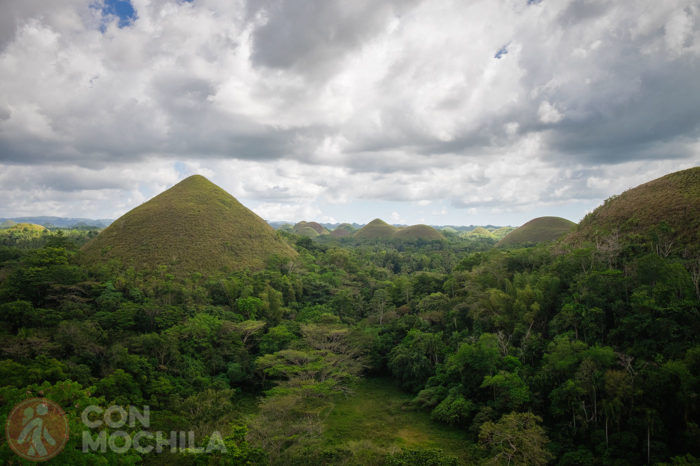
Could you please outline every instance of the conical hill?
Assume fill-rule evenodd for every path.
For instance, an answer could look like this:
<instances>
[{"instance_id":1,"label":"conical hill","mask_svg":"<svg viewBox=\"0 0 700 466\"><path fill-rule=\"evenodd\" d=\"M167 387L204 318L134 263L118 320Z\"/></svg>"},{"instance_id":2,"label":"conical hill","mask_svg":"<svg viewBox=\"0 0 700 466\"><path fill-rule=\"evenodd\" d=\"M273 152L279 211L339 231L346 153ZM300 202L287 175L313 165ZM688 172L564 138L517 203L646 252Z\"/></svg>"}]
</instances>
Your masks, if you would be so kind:
<instances>
[{"instance_id":1,"label":"conical hill","mask_svg":"<svg viewBox=\"0 0 700 466\"><path fill-rule=\"evenodd\" d=\"M445 238L441 233L432 227L422 224L407 226L396 231L394 237L398 239L409 241L421 240L430 241L435 241L444 240Z\"/></svg>"},{"instance_id":2,"label":"conical hill","mask_svg":"<svg viewBox=\"0 0 700 466\"><path fill-rule=\"evenodd\" d=\"M273 256L292 257L296 254L265 221L240 203L231 195L202 176L193 175L122 216L82 248L82 260L87 264L96 264L118 258L124 266L132 266L138 269L153 269L164 264L170 271L179 275L195 272L208 274L220 271L254 270L263 268L267 259Z\"/></svg>"},{"instance_id":3,"label":"conical hill","mask_svg":"<svg viewBox=\"0 0 700 466\"><path fill-rule=\"evenodd\" d=\"M511 232L498 242L496 246L503 247L528 246L543 242L552 241L568 233L576 224L566 219L559 217L540 217L532 220Z\"/></svg>"},{"instance_id":4,"label":"conical hill","mask_svg":"<svg viewBox=\"0 0 700 466\"><path fill-rule=\"evenodd\" d=\"M397 228L387 223L380 219L375 219L354 233L353 237L356 239L365 240L384 240L393 238Z\"/></svg>"}]
</instances>

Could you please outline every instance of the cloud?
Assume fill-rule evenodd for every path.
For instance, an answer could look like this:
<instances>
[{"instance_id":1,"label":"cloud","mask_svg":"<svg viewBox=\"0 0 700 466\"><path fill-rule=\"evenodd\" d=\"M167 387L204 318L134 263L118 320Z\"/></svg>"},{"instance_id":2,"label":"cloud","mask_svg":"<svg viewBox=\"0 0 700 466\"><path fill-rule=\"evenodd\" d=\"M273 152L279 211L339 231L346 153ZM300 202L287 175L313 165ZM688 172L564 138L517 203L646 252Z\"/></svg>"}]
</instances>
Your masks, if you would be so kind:
<instances>
[{"instance_id":1,"label":"cloud","mask_svg":"<svg viewBox=\"0 0 700 466\"><path fill-rule=\"evenodd\" d=\"M357 0L350 2L339 0L327 0L323 1L307 0L292 1L282 0L265 0L248 3L248 15L256 25L253 34L253 48L252 59L254 63L272 68L291 69L298 73L307 74L320 71L333 72L337 66L347 55L387 29L393 20L407 11L417 2L412 0L395 0L379 2L368 0Z\"/></svg>"},{"instance_id":2,"label":"cloud","mask_svg":"<svg viewBox=\"0 0 700 466\"><path fill-rule=\"evenodd\" d=\"M360 1L131 0L131 21L105 14L110 5L89 0L53 2L5 0L0 7L0 160L2 215L32 211L117 216L129 207L121 198L137 202L191 172L204 173L267 216L291 215L290 220L339 217L365 202L398 203L391 208L410 223L416 206L441 205L434 215L459 223L463 215L499 212L544 213L547 206L572 204L572 218L582 214L582 203L594 204L630 180L647 180L672 170L700 164L700 8L692 0L642 1L624 5L605 1L579 2L406 0Z\"/></svg>"}]
</instances>

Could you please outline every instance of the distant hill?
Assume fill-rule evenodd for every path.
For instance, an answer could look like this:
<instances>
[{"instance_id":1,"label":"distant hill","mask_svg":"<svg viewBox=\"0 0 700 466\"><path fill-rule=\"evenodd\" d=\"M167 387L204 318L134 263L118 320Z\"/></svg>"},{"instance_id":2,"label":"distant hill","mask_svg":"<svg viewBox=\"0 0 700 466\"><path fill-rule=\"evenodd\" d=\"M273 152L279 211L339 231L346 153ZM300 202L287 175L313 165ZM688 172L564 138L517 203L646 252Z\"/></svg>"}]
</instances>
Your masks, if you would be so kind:
<instances>
[{"instance_id":1,"label":"distant hill","mask_svg":"<svg viewBox=\"0 0 700 466\"><path fill-rule=\"evenodd\" d=\"M566 243L576 245L584 241L595 241L616 232L621 235L639 235L643 238L662 237L669 247L697 249L700 244L700 166L691 169L675 172L633 188L619 195L610 198L583 219L575 230L564 239Z\"/></svg>"},{"instance_id":2,"label":"distant hill","mask_svg":"<svg viewBox=\"0 0 700 466\"><path fill-rule=\"evenodd\" d=\"M468 238L469 237L494 238L492 232L487 229L483 227L477 227L472 230L464 233L463 232L463 236Z\"/></svg>"},{"instance_id":3,"label":"distant hill","mask_svg":"<svg viewBox=\"0 0 700 466\"><path fill-rule=\"evenodd\" d=\"M390 225L380 219L375 219L354 233L353 238L359 240L396 240L411 241L422 240L429 241L444 240L445 238L441 233L434 228L423 224L401 227Z\"/></svg>"},{"instance_id":4,"label":"distant hill","mask_svg":"<svg viewBox=\"0 0 700 466\"><path fill-rule=\"evenodd\" d=\"M13 223L27 223L40 225L49 228L84 228L88 227L99 228L103 228L111 224L113 220L109 219L70 218L49 216L39 216L35 217L0 218L0 229Z\"/></svg>"},{"instance_id":5,"label":"distant hill","mask_svg":"<svg viewBox=\"0 0 700 466\"><path fill-rule=\"evenodd\" d=\"M576 224L566 219L559 217L540 217L532 220L511 232L495 245L501 247L526 246L544 242L552 241L562 236L571 231Z\"/></svg>"},{"instance_id":6,"label":"distant hill","mask_svg":"<svg viewBox=\"0 0 700 466\"><path fill-rule=\"evenodd\" d=\"M316 237L323 234L327 234L330 232L320 224L316 222L311 222L301 221L294 225L292 231L296 234L303 236L312 237Z\"/></svg>"},{"instance_id":7,"label":"distant hill","mask_svg":"<svg viewBox=\"0 0 700 466\"><path fill-rule=\"evenodd\" d=\"M457 234L458 232L458 230L450 226L446 226L448 227L444 227L440 228L440 231L444 232L442 233L453 234Z\"/></svg>"},{"instance_id":8,"label":"distant hill","mask_svg":"<svg viewBox=\"0 0 700 466\"><path fill-rule=\"evenodd\" d=\"M497 228L491 231L492 236L496 239L499 240L503 238L509 234L511 232L515 230L515 227L506 226L504 227Z\"/></svg>"},{"instance_id":9,"label":"distant hill","mask_svg":"<svg viewBox=\"0 0 700 466\"><path fill-rule=\"evenodd\" d=\"M349 237L353 235L356 230L350 223L344 223L339 225L329 233L334 237L337 238Z\"/></svg>"},{"instance_id":10,"label":"distant hill","mask_svg":"<svg viewBox=\"0 0 700 466\"><path fill-rule=\"evenodd\" d=\"M270 226L276 230L283 229L289 229L293 228L293 223L285 221L267 221L267 222Z\"/></svg>"},{"instance_id":11,"label":"distant hill","mask_svg":"<svg viewBox=\"0 0 700 466\"><path fill-rule=\"evenodd\" d=\"M395 239L411 241L420 240L431 241L442 240L446 238L438 231L430 226L419 224L402 228L395 232L394 237Z\"/></svg>"},{"instance_id":12,"label":"distant hill","mask_svg":"<svg viewBox=\"0 0 700 466\"><path fill-rule=\"evenodd\" d=\"M393 238L394 233L397 231L397 228L387 223L380 219L375 219L356 232L353 236L355 239L364 240L384 240Z\"/></svg>"},{"instance_id":13,"label":"distant hill","mask_svg":"<svg viewBox=\"0 0 700 466\"><path fill-rule=\"evenodd\" d=\"M195 272L232 271L246 269L254 270L263 268L267 259L274 255L292 257L296 254L265 221L241 204L231 195L202 176L196 175L188 178L120 217L82 248L82 260L87 264L95 264L115 259L138 269L152 269L160 265L166 265L170 271L180 274Z\"/></svg>"},{"instance_id":14,"label":"distant hill","mask_svg":"<svg viewBox=\"0 0 700 466\"><path fill-rule=\"evenodd\" d=\"M17 223L5 229L9 232L14 231L37 232L42 232L47 231L47 228L41 225L29 223Z\"/></svg>"}]
</instances>

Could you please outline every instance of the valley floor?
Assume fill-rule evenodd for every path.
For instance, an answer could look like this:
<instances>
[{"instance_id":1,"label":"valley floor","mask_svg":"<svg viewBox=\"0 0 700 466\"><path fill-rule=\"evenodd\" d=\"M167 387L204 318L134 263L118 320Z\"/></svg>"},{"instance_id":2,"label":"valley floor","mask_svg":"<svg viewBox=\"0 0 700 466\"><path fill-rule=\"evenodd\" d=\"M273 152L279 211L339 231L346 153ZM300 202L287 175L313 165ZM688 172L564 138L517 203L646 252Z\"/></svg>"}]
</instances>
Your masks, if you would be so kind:
<instances>
[{"instance_id":1,"label":"valley floor","mask_svg":"<svg viewBox=\"0 0 700 466\"><path fill-rule=\"evenodd\" d=\"M324 425L323 446L346 449L354 452L359 461L366 454L365 460L370 462L375 458L401 449L422 448L441 449L446 454L455 456L468 465L475 445L468 440L466 432L461 430L431 421L429 414L423 411L416 411L408 404L412 396L400 390L390 378L364 378L354 388L353 395L338 400L326 419Z\"/></svg>"}]
</instances>

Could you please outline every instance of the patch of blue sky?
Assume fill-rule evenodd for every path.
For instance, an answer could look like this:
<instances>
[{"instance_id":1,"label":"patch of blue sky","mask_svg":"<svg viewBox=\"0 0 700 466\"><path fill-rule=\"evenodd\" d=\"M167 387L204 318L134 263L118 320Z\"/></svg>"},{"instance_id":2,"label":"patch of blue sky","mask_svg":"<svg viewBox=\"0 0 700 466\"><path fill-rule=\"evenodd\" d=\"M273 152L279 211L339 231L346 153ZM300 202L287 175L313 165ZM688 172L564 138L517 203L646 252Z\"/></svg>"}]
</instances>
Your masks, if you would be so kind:
<instances>
[{"instance_id":1,"label":"patch of blue sky","mask_svg":"<svg viewBox=\"0 0 700 466\"><path fill-rule=\"evenodd\" d=\"M500 59L505 55L508 53L507 45L505 45L502 47L495 53L494 58L499 59Z\"/></svg>"},{"instance_id":2,"label":"patch of blue sky","mask_svg":"<svg viewBox=\"0 0 700 466\"><path fill-rule=\"evenodd\" d=\"M137 12L129 0L106 0L97 4L97 7L101 9L103 19L103 23L101 29L104 32L107 23L115 16L118 20L118 27L123 28L132 24L138 17Z\"/></svg>"}]
</instances>

